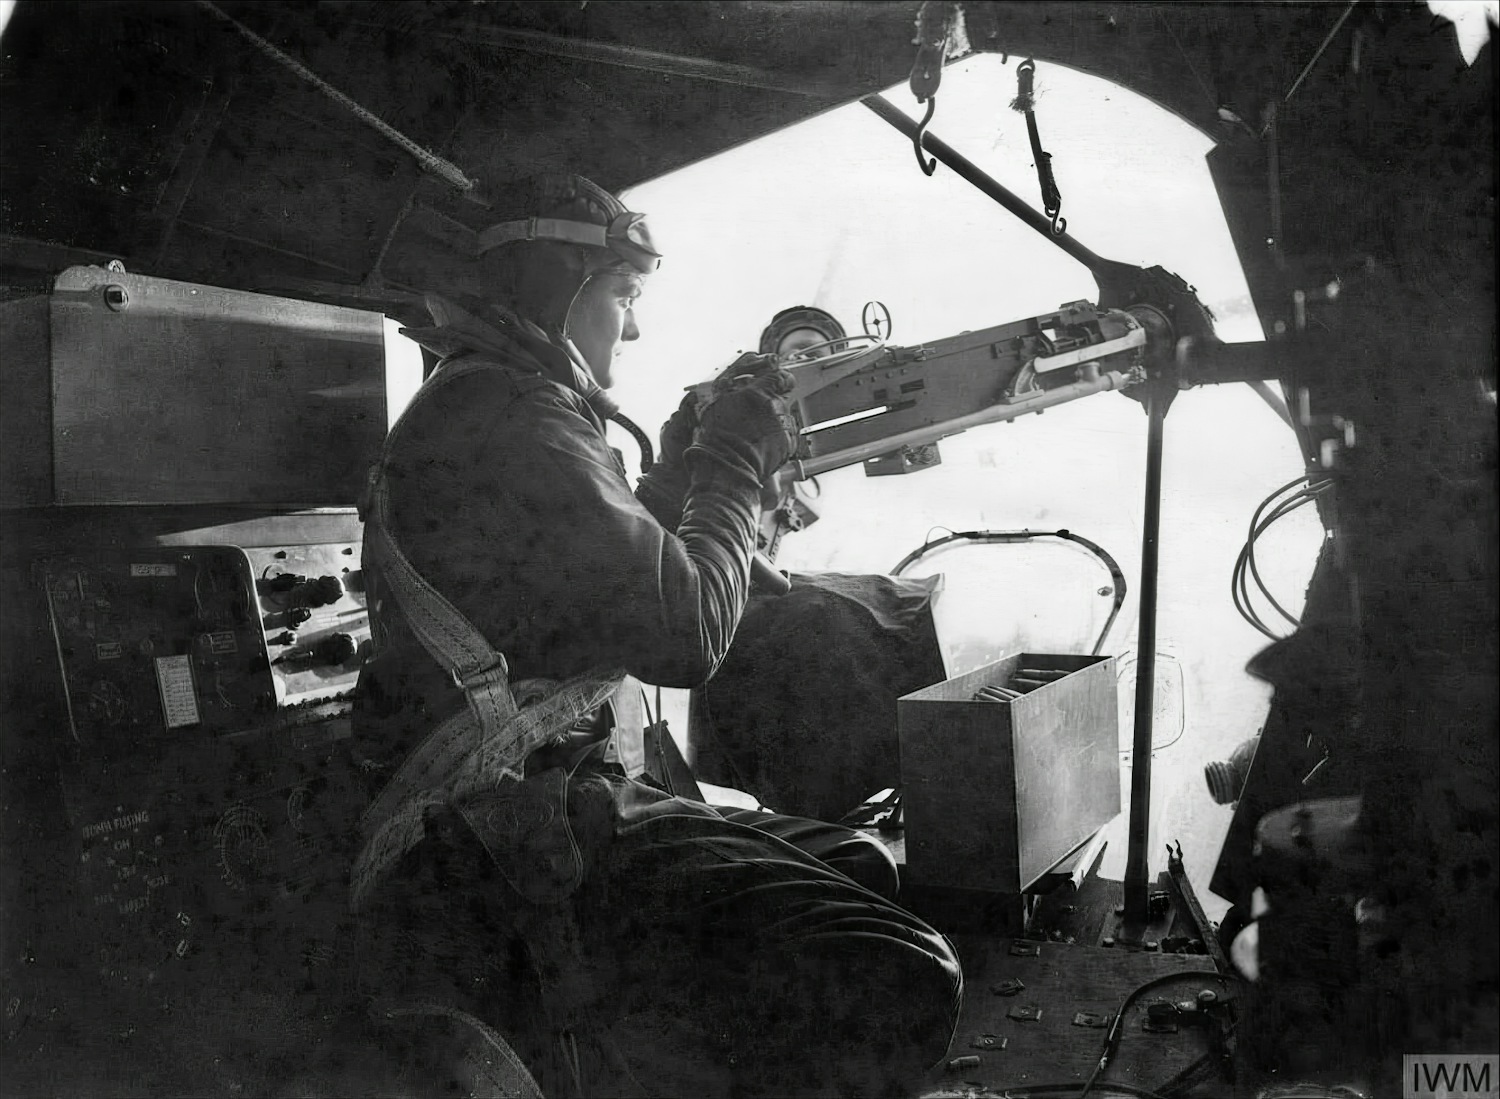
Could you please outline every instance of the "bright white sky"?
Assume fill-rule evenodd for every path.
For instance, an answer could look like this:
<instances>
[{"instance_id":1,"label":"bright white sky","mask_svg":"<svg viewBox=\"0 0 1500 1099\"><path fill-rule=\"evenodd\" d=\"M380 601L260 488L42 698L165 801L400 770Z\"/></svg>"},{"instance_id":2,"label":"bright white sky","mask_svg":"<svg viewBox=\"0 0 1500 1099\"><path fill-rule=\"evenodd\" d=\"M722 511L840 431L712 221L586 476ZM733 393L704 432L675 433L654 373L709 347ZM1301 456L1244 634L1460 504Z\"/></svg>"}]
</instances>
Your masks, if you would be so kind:
<instances>
[{"instance_id":1,"label":"bright white sky","mask_svg":"<svg viewBox=\"0 0 1500 1099\"><path fill-rule=\"evenodd\" d=\"M1046 313L1071 300L1098 298L1089 272L941 165L930 179L918 170L910 140L855 103L635 188L626 203L648 213L664 262L637 308L643 334L617 365L615 395L630 416L654 428L674 409L684 386L710 377L758 339L761 328L779 309L798 304L825 307L856 332L863 303L878 298L892 310L895 342L906 345ZM1266 642L1232 610L1229 580L1251 513L1265 495L1303 470L1291 431L1245 385L1193 390L1178 397L1167 422L1159 638L1169 684L1159 708L1184 713L1183 736L1158 752L1153 819L1163 836L1183 839L1191 873L1205 886L1229 813L1208 801L1201 769L1260 728L1268 695L1242 668ZM1104 650L1121 657L1124 747L1128 747L1146 420L1137 402L1105 393L1034 416L942 441L943 466L906 477L865 478L857 466L820 477L822 520L785 540L778 565L805 570L886 572L934 528L1070 529L1103 545L1122 565L1131 594ZM1103 257L1172 270L1194 285L1231 343L1262 338L1204 160L1212 141L1176 115L1100 79L1044 62L1036 68L1036 114L1044 147L1050 152L1070 233ZM1069 549L1012 551L1001 548L945 553L932 564L948 575L940 622L953 645L1088 651L1110 602L1096 593L1109 577L1091 559ZM1039 209L1041 204L1023 115L1008 108L1016 92L1016 62L982 54L945 69L932 131ZM1322 533L1311 508L1303 508L1261 540L1261 569L1280 601L1296 614ZM886 96L920 118L904 84ZM1124 843L1112 843L1105 871L1123 866ZM1176 737L1176 721L1165 721L1157 744Z\"/></svg>"},{"instance_id":2,"label":"bright white sky","mask_svg":"<svg viewBox=\"0 0 1500 1099\"><path fill-rule=\"evenodd\" d=\"M651 215L653 233L666 257L639 309L644 336L621 367L618 391L629 407L653 401L661 380L694 382L755 343L766 319L788 304L819 305L855 327L864 301L883 299L895 314L895 341L914 342L1050 311L1063 302L1098 295L1089 272L943 167L930 179L918 171L910 141L855 103L633 189L629 203ZM1186 278L1221 319L1221 336L1238 342L1261 335L1202 159L1212 142L1183 120L1101 80L1045 63L1036 69L1037 119L1061 191L1070 233L1103 256L1126 262L1162 265ZM981 54L946 69L932 130L1005 185L1041 208L1024 118L1007 107L1016 90L1015 64ZM916 118L921 116L904 85L886 94Z\"/></svg>"}]
</instances>

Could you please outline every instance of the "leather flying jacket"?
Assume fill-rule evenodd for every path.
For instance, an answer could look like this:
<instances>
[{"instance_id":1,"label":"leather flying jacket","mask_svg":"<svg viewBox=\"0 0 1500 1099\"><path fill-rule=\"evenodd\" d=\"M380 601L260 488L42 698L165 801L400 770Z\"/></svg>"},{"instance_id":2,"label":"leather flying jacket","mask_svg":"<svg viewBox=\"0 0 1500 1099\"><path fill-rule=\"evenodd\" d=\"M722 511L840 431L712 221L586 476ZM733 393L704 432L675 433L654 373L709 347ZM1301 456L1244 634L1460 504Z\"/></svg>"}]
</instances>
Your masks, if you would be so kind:
<instances>
[{"instance_id":1,"label":"leather flying jacket","mask_svg":"<svg viewBox=\"0 0 1500 1099\"><path fill-rule=\"evenodd\" d=\"M562 678L596 667L621 667L643 681L682 688L705 682L727 652L746 602L759 505L759 487L754 472L734 470L732 456L692 463L676 530L663 529L676 507L649 509L633 495L618 457L605 440L602 395L569 357L528 324L491 306L479 313L439 299L431 303L439 326L406 333L448 361L477 355L495 366L455 380L413 409L389 457L387 471L392 534L414 567L488 638L509 663L511 679ZM361 673L360 708L366 717L399 718L403 742L455 710L462 700L452 681L414 639L372 575L370 604L377 653Z\"/></svg>"}]
</instances>

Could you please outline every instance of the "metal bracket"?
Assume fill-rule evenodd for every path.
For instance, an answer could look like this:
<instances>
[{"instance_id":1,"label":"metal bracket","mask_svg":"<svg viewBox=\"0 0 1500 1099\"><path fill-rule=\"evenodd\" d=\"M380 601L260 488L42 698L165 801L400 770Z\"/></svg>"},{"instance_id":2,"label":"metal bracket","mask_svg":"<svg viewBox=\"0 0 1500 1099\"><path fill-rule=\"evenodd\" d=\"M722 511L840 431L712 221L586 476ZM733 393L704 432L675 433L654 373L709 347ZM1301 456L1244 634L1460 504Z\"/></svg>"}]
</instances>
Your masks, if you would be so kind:
<instances>
[{"instance_id":1,"label":"metal bracket","mask_svg":"<svg viewBox=\"0 0 1500 1099\"><path fill-rule=\"evenodd\" d=\"M1110 1026L1114 1018L1113 1014L1102 1014L1093 1012L1079 1011L1073 1017L1072 1024L1076 1026L1099 1029L1104 1029Z\"/></svg>"},{"instance_id":2,"label":"metal bracket","mask_svg":"<svg viewBox=\"0 0 1500 1099\"><path fill-rule=\"evenodd\" d=\"M1218 972L1222 974L1234 972L1230 967L1215 928L1209 921L1194 891L1185 869L1180 842L1168 847L1168 877L1179 897L1199 937L1206 946Z\"/></svg>"}]
</instances>

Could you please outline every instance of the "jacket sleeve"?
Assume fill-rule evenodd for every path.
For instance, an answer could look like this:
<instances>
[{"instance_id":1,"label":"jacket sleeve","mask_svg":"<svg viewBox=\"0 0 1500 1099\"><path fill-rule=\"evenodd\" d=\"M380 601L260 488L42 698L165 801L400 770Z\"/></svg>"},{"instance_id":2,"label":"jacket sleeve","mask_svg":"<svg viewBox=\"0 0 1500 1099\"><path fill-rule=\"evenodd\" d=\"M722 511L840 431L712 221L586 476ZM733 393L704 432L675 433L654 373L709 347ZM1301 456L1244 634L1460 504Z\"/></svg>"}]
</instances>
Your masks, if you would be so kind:
<instances>
[{"instance_id":1,"label":"jacket sleeve","mask_svg":"<svg viewBox=\"0 0 1500 1099\"><path fill-rule=\"evenodd\" d=\"M538 539L549 576L539 575L532 561L529 588L543 598L532 610L552 630L571 633L565 644L584 646L597 663L621 666L642 680L663 686L689 687L707 680L727 652L746 603L759 504L759 484L730 461L690 460L680 522L673 533L636 498L600 433L565 396L554 393L523 403L536 473L511 489L523 497L515 502L538 519Z\"/></svg>"},{"instance_id":2,"label":"jacket sleeve","mask_svg":"<svg viewBox=\"0 0 1500 1099\"><path fill-rule=\"evenodd\" d=\"M662 527L671 532L677 531L682 518L689 481L685 467L679 463L669 467L660 462L638 480L635 492L636 499L652 513Z\"/></svg>"}]
</instances>

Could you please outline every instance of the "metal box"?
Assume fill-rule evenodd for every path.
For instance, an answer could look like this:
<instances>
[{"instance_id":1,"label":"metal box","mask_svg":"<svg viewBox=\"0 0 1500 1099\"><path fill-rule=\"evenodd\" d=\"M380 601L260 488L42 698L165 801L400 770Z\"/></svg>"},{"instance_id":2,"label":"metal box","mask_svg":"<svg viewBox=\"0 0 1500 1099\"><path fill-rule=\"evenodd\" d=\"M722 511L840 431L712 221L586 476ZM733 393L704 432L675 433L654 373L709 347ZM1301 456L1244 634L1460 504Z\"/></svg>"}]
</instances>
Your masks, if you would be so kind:
<instances>
[{"instance_id":1,"label":"metal box","mask_svg":"<svg viewBox=\"0 0 1500 1099\"><path fill-rule=\"evenodd\" d=\"M1114 657L1020 653L898 699L898 715L908 880L915 884L1018 895L1121 810L1115 663ZM1007 684L1021 667L1056 670L1067 674L1008 702L973 700L980 687Z\"/></svg>"},{"instance_id":2,"label":"metal box","mask_svg":"<svg viewBox=\"0 0 1500 1099\"><path fill-rule=\"evenodd\" d=\"M73 267L58 275L50 301L51 501L63 505L99 504L350 506L356 502L387 430L391 410L381 314L149 277L95 267ZM19 503L38 495L34 486Z\"/></svg>"},{"instance_id":3,"label":"metal box","mask_svg":"<svg viewBox=\"0 0 1500 1099\"><path fill-rule=\"evenodd\" d=\"M49 300L45 295L0 303L0 507L45 505L52 501L51 403L48 390L50 353Z\"/></svg>"}]
</instances>

